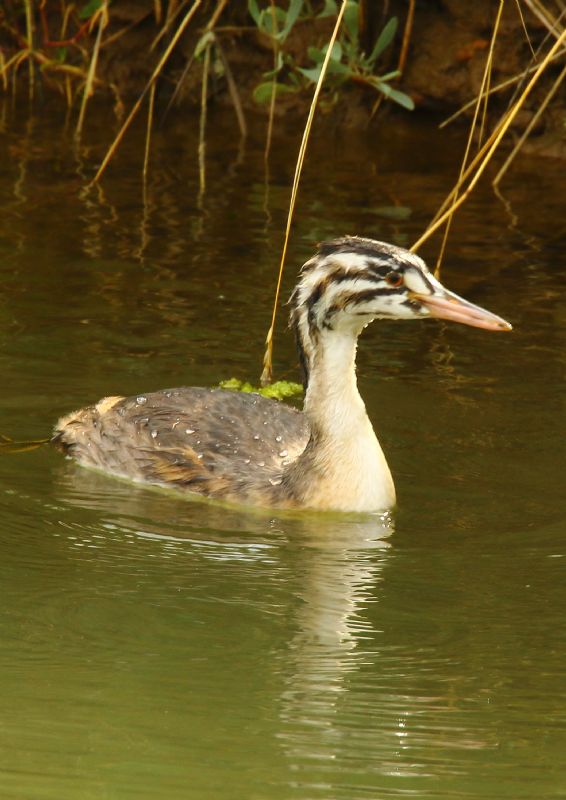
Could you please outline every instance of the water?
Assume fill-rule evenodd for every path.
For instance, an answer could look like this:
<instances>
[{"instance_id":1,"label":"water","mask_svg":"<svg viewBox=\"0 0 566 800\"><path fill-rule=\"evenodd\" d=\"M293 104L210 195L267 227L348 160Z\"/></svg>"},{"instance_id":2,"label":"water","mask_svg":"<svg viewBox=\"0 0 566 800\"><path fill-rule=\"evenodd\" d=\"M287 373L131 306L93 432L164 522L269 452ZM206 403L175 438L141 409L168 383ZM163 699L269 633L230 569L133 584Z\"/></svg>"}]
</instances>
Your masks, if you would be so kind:
<instances>
[{"instance_id":1,"label":"water","mask_svg":"<svg viewBox=\"0 0 566 800\"><path fill-rule=\"evenodd\" d=\"M565 745L564 416L565 327L562 187L556 163L524 158L504 185L505 203L480 187L454 225L443 278L447 286L513 321L515 332L504 336L435 323L377 323L364 335L359 360L360 385L395 474L400 504L392 518L243 511L186 499L83 470L47 448L0 458L1 576L4 600L0 617L0 790L6 800L185 798L361 800L365 798L559 798L566 793ZM45 437L59 415L108 394L142 394L176 384L211 385L232 376L255 380L260 366L298 136L293 126L279 126L267 189L262 159L263 125L257 121L246 147L239 146L231 118L213 117L207 146L207 193L199 195L194 124L178 120L156 135L145 199L140 175L144 132L134 130L98 190L84 191L108 144L109 112L99 108L79 148L56 119L22 120L5 108L0 179L0 371L0 432L18 438ZM462 140L450 131L439 148L431 124L415 128L388 124L379 133L338 135L319 126L302 185L284 292L317 239L354 232L408 244L417 238L455 176ZM297 378L293 346L281 322L274 360L277 377Z\"/></svg>"}]
</instances>

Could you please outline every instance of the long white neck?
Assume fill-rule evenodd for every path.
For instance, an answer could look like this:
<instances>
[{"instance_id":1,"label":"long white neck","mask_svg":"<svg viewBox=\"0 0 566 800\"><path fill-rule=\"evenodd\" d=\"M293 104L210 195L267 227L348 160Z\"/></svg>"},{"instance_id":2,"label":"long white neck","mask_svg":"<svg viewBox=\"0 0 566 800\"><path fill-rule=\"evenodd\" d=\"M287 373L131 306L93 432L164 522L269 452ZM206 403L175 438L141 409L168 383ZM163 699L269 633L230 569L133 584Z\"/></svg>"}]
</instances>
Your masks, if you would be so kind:
<instances>
[{"instance_id":1,"label":"long white neck","mask_svg":"<svg viewBox=\"0 0 566 800\"><path fill-rule=\"evenodd\" d=\"M310 507L350 511L368 511L385 510L395 504L395 493L390 471L357 388L355 369L355 358L358 332L350 331L322 330L311 356L309 366L309 380L305 398L304 411L308 419L312 434L306 449L292 467L293 483L300 490L304 504Z\"/></svg>"}]
</instances>

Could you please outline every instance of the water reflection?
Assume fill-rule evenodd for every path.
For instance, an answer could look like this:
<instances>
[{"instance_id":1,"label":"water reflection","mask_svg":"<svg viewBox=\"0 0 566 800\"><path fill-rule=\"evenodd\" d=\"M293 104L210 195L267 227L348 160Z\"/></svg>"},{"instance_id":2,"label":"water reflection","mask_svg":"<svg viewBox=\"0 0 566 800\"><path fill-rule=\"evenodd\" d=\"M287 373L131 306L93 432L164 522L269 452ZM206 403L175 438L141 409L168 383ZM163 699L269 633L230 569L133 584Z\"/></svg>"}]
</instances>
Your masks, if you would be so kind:
<instances>
[{"instance_id":1,"label":"water reflection","mask_svg":"<svg viewBox=\"0 0 566 800\"><path fill-rule=\"evenodd\" d=\"M390 544L386 539L393 531L393 519L386 517L340 520L319 524L312 536L302 531L307 540L302 572L301 603L296 614L296 632L290 642L287 668L279 704L279 712L282 725L279 739L284 753L292 765L331 761L338 755L348 734L351 719L343 711L354 675L367 660L367 653L363 645L366 640L373 640L377 633L365 613L368 605L379 601ZM330 791L329 800L336 795Z\"/></svg>"},{"instance_id":2,"label":"water reflection","mask_svg":"<svg viewBox=\"0 0 566 800\"><path fill-rule=\"evenodd\" d=\"M260 510L245 510L178 498L175 494L134 486L67 464L58 471L59 502L90 508L101 514L98 525L111 538L134 534L140 539L161 543L165 557L181 556L189 548L207 560L236 564L244 571L261 564L269 571L249 577L256 585L255 607L265 606L275 584L291 579L296 588L292 604L285 600L286 628L289 632L282 663L278 695L270 701L277 710L281 731L276 735L284 757L292 763L332 758L337 742L348 737L349 717L339 713L340 696L350 690L353 676L369 658L364 644L378 635L366 613L369 606L379 602L394 526L391 515L275 514Z\"/></svg>"},{"instance_id":3,"label":"water reflection","mask_svg":"<svg viewBox=\"0 0 566 800\"><path fill-rule=\"evenodd\" d=\"M208 537L221 543L229 536L231 541L243 533L242 543L291 541L313 555L312 562L316 574L320 568L315 556L318 547L329 555L330 578L336 558L348 561L353 553L388 548L387 540L394 531L393 519L390 513L357 515L305 512L280 512L268 509L230 506L200 498L193 499L176 491L144 486L107 476L94 470L84 469L66 461L55 468L61 501L73 507L88 508L101 513L105 520L143 537L151 536L156 540L176 540L180 543ZM323 585L326 577L322 573L313 583ZM136 520L140 522L140 527L136 529Z\"/></svg>"},{"instance_id":4,"label":"water reflection","mask_svg":"<svg viewBox=\"0 0 566 800\"><path fill-rule=\"evenodd\" d=\"M537 161L504 187L511 215L481 186L461 213L443 270L447 285L513 320L515 332L502 340L453 327L381 324L360 343L361 388L396 474L400 500L394 536L391 520L236 510L150 490L80 469L47 449L1 461L2 584L9 599L2 614L3 758L0 776L4 793L61 800L132 794L139 798L269 797L275 800L380 797L520 797L534 785L537 797L561 797L563 646L564 435L564 256L558 240L563 216L555 166ZM107 130L89 130L76 150L57 125L8 122L1 134L9 154L0 181L5 214L1 217L2 432L22 439L45 436L58 415L109 393L134 393L176 385L211 385L228 376L255 377L259 370L296 151L297 130L277 128L267 188L262 154L264 130L250 136L242 153L221 122L209 125L206 197L199 209L196 140L183 123L157 135L147 184L142 183L143 138L133 132L99 188L83 189L107 147ZM426 130L402 138L395 120L377 136L314 136L301 189L285 292L317 239L353 231L410 245L451 184L461 146L428 147ZM281 334L277 370L295 378L293 344ZM383 207L411 208L412 215L388 219Z\"/></svg>"}]
</instances>

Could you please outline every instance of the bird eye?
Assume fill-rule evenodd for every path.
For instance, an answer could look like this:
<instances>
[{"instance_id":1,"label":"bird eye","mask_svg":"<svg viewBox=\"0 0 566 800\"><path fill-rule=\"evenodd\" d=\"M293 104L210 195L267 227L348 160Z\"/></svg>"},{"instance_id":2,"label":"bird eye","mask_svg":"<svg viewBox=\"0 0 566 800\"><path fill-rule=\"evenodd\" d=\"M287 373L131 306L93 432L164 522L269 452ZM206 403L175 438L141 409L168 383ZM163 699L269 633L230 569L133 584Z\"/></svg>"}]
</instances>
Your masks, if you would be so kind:
<instances>
[{"instance_id":1,"label":"bird eye","mask_svg":"<svg viewBox=\"0 0 566 800\"><path fill-rule=\"evenodd\" d=\"M403 283L403 275L398 272L392 271L385 276L386 283L393 287L400 287Z\"/></svg>"}]
</instances>

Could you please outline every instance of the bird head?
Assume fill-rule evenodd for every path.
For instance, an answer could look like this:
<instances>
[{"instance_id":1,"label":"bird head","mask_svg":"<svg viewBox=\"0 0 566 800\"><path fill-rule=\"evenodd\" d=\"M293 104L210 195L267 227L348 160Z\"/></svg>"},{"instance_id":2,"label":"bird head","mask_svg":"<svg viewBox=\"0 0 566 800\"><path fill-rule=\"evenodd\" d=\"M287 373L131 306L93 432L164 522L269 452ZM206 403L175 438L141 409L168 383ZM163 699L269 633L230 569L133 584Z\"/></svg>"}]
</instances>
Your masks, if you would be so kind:
<instances>
[{"instance_id":1,"label":"bird head","mask_svg":"<svg viewBox=\"0 0 566 800\"><path fill-rule=\"evenodd\" d=\"M510 331L512 326L502 318L462 298L445 288L432 274L419 256L403 248L366 238L349 236L322 243L317 252L301 269L298 283L290 299L290 323L295 332L307 374L310 360L320 338L327 332L336 331L357 336L365 326L375 319L421 319L430 317L448 320L493 331Z\"/></svg>"},{"instance_id":2,"label":"bird head","mask_svg":"<svg viewBox=\"0 0 566 800\"><path fill-rule=\"evenodd\" d=\"M512 326L502 318L465 300L447 289L429 271L423 259L408 250L389 244L362 237L344 237L320 244L316 255L302 267L298 284L291 298L292 314L296 309L306 312L308 326L314 331L334 328L342 323L348 324L349 318L365 324L375 319L416 319L435 317L495 331L509 331Z\"/></svg>"}]
</instances>

